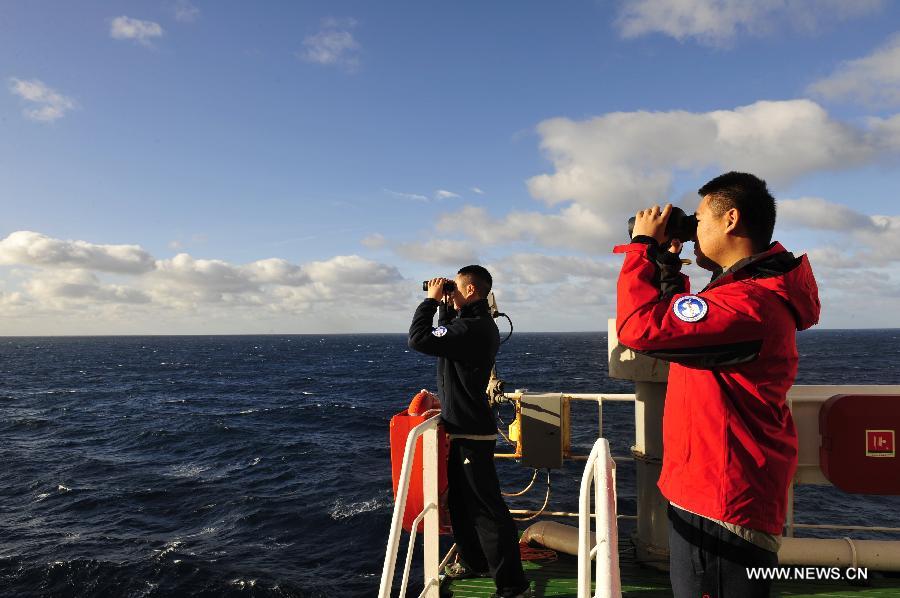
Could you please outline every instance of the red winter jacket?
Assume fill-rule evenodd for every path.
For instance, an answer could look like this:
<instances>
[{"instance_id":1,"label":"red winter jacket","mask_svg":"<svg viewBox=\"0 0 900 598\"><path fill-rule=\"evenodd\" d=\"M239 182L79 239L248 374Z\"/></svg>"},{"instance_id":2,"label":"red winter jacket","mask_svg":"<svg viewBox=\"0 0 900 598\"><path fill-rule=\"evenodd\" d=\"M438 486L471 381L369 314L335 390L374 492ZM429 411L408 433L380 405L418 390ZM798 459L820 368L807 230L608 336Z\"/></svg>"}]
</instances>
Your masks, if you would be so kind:
<instances>
[{"instance_id":1,"label":"red winter jacket","mask_svg":"<svg viewBox=\"0 0 900 598\"><path fill-rule=\"evenodd\" d=\"M672 502L697 514L777 535L782 532L786 511L787 492L797 464L797 435L785 397L796 376L798 360L794 333L818 322L820 307L816 282L806 256L796 258L776 242L766 252L740 262L717 277L698 295L688 295L687 278L680 274L680 262L676 255L662 251L653 239L638 236L637 242L616 247L614 252L626 254L618 282L617 329L619 342L630 348L671 362L663 421L663 468L658 484L663 495Z\"/></svg>"}]
</instances>

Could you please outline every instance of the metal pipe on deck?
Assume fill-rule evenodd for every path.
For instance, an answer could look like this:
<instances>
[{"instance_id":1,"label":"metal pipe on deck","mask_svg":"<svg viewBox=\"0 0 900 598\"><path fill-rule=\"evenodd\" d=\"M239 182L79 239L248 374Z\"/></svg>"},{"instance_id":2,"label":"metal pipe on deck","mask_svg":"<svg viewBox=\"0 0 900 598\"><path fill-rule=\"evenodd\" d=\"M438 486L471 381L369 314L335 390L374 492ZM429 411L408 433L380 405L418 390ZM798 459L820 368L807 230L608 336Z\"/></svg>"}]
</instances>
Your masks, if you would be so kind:
<instances>
[{"instance_id":1,"label":"metal pipe on deck","mask_svg":"<svg viewBox=\"0 0 900 598\"><path fill-rule=\"evenodd\" d=\"M778 554L779 565L784 566L801 565L805 566L851 568L866 568L879 571L900 571L900 541L862 540L848 538L832 539L806 538L791 538L785 537Z\"/></svg>"}]
</instances>

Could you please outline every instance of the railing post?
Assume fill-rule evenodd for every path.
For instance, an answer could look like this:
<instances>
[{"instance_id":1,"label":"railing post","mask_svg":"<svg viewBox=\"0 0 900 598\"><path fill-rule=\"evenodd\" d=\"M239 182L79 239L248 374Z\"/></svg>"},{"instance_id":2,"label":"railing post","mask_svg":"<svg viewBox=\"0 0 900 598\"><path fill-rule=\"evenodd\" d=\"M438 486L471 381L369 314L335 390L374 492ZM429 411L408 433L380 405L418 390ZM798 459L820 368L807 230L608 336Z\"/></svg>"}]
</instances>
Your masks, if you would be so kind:
<instances>
[{"instance_id":1,"label":"railing post","mask_svg":"<svg viewBox=\"0 0 900 598\"><path fill-rule=\"evenodd\" d=\"M423 436L423 496L426 507L433 504L434 508L428 509L424 519L423 550L424 580L425 588L423 598L439 598L439 511L438 477L439 467L439 439L437 425L426 431Z\"/></svg>"},{"instance_id":2,"label":"railing post","mask_svg":"<svg viewBox=\"0 0 900 598\"><path fill-rule=\"evenodd\" d=\"M591 587L591 545L590 541L591 485L593 481L594 465L597 455L599 440L592 449L582 477L579 495L579 526L577 572L577 598L589 598Z\"/></svg>"},{"instance_id":3,"label":"railing post","mask_svg":"<svg viewBox=\"0 0 900 598\"><path fill-rule=\"evenodd\" d=\"M402 522L407 500L407 494L409 486L413 459L418 438L426 431L436 429L438 421L432 417L409 431L406 442L403 461L397 490L389 535L379 590L378 598L386 598L390 597L400 539L402 532Z\"/></svg>"},{"instance_id":4,"label":"railing post","mask_svg":"<svg viewBox=\"0 0 900 598\"><path fill-rule=\"evenodd\" d=\"M621 594L621 587L618 561L616 499L613 473L615 465L610 453L608 441L600 437L593 447L582 477L579 500L578 588L577 594L578 598L589 598L591 594L591 558L592 552L590 538L591 491L593 488L596 529L596 591L593 595L599 598L619 598Z\"/></svg>"}]
</instances>

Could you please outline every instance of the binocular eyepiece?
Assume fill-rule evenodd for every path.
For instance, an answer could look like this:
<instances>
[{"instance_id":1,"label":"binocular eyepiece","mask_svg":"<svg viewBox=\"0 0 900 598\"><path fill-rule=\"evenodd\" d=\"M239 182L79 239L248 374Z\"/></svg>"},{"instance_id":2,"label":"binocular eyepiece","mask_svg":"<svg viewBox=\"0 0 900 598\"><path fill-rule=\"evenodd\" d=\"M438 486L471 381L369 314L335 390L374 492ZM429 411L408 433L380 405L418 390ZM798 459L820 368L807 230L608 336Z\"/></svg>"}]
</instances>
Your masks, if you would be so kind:
<instances>
[{"instance_id":1,"label":"binocular eyepiece","mask_svg":"<svg viewBox=\"0 0 900 598\"><path fill-rule=\"evenodd\" d=\"M689 215L684 212L681 208L673 206L666 225L665 234L668 242L676 238L683 242L695 240L697 230L698 222L695 214ZM636 219L635 217L631 217L628 221L628 228L629 238L632 237Z\"/></svg>"},{"instance_id":2,"label":"binocular eyepiece","mask_svg":"<svg viewBox=\"0 0 900 598\"><path fill-rule=\"evenodd\" d=\"M446 281L443 286L443 294L448 295L454 292L456 288L456 285L454 281ZM428 285L429 281L425 280L422 284L422 290L428 292Z\"/></svg>"}]
</instances>

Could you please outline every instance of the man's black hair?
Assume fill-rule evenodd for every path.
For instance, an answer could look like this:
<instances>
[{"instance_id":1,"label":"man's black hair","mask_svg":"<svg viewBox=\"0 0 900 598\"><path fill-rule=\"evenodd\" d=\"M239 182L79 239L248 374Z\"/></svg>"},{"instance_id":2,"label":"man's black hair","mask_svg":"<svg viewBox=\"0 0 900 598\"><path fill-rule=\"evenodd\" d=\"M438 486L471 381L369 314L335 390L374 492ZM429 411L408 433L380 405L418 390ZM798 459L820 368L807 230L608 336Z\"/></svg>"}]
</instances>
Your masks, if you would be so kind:
<instances>
[{"instance_id":1,"label":"man's black hair","mask_svg":"<svg viewBox=\"0 0 900 598\"><path fill-rule=\"evenodd\" d=\"M738 209L743 227L752 241L756 252L764 251L771 243L776 217L776 201L769 191L765 181L751 174L733 171L721 175L706 183L698 192L701 197L710 195L710 206L718 216L731 208Z\"/></svg>"},{"instance_id":2,"label":"man's black hair","mask_svg":"<svg viewBox=\"0 0 900 598\"><path fill-rule=\"evenodd\" d=\"M482 266L478 265L469 265L462 268L458 271L459 275L467 276L476 289L479 294L482 298L486 298L492 287L492 277L488 270Z\"/></svg>"}]
</instances>

